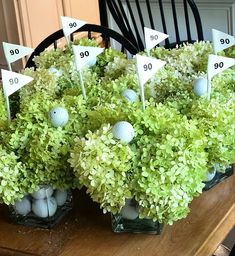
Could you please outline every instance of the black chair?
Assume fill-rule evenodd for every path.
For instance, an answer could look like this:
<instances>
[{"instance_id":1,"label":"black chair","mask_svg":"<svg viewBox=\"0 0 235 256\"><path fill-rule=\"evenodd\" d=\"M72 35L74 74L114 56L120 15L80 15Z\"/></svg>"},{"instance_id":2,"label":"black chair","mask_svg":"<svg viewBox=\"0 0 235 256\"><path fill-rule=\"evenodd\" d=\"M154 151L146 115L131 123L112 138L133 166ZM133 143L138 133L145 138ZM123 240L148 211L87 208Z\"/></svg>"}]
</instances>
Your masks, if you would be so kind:
<instances>
[{"instance_id":1,"label":"black chair","mask_svg":"<svg viewBox=\"0 0 235 256\"><path fill-rule=\"evenodd\" d=\"M165 48L173 48L177 45L187 42L191 43L196 40L200 41L203 40L203 32L201 20L197 6L193 0L183 0L179 3L174 0L167 1L157 0L146 0L142 1L136 0L100 0L100 8L101 24L108 27L108 13L110 13L124 37L130 40L136 47L140 51L144 50L145 46L144 39L144 27L148 27L162 32L166 34L170 33L169 38L165 40ZM187 36L183 40L181 33L184 30ZM192 37L192 30L194 28L196 36ZM171 36L175 37L173 42L170 40ZM179 26L179 21L183 24L183 26ZM174 30L174 36L172 33Z\"/></svg>"},{"instance_id":2,"label":"black chair","mask_svg":"<svg viewBox=\"0 0 235 256\"><path fill-rule=\"evenodd\" d=\"M79 32L87 32L87 35L89 39L93 38L92 33L92 32L96 32L99 33L102 38L102 42L104 47L106 48L110 47L110 41L113 40L119 43L122 52L129 53L135 55L138 51L138 49L127 39L120 34L113 30L103 26L92 24L85 24L84 26L80 28L70 35L70 38L72 42L74 39L74 35ZM55 50L58 46L58 41L62 39L64 36L63 30L61 29L46 37L34 50L34 51L29 58L26 64L25 68L33 67L36 68L33 59L36 55L37 56L47 48L52 45Z\"/></svg>"}]
</instances>

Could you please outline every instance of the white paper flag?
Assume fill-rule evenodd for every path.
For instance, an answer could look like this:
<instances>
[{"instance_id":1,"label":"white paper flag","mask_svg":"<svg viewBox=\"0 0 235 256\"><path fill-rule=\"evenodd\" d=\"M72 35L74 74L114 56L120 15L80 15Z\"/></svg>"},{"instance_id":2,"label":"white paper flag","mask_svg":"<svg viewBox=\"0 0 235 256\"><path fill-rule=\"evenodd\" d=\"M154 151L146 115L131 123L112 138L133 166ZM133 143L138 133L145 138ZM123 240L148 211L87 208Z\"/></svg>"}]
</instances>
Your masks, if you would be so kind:
<instances>
[{"instance_id":1,"label":"white paper flag","mask_svg":"<svg viewBox=\"0 0 235 256\"><path fill-rule=\"evenodd\" d=\"M73 49L75 57L75 61L76 67L78 71L82 69L85 65L92 65L95 61L97 56L103 52L104 50L104 48L97 47L85 46L73 45Z\"/></svg>"},{"instance_id":2,"label":"white paper flag","mask_svg":"<svg viewBox=\"0 0 235 256\"><path fill-rule=\"evenodd\" d=\"M168 35L163 33L146 27L144 27L145 42L147 51L151 50L151 49L164 40L170 36Z\"/></svg>"},{"instance_id":3,"label":"white paper flag","mask_svg":"<svg viewBox=\"0 0 235 256\"><path fill-rule=\"evenodd\" d=\"M216 54L221 51L234 45L235 45L235 37L220 31L215 29L212 29L212 37L214 52Z\"/></svg>"},{"instance_id":4,"label":"white paper flag","mask_svg":"<svg viewBox=\"0 0 235 256\"><path fill-rule=\"evenodd\" d=\"M33 80L33 78L28 76L24 75L14 72L2 69L2 75L3 89L5 97L8 97L19 89Z\"/></svg>"},{"instance_id":5,"label":"white paper flag","mask_svg":"<svg viewBox=\"0 0 235 256\"><path fill-rule=\"evenodd\" d=\"M156 72L166 64L166 62L155 58L143 56L142 56L138 54L136 56L137 64L137 68L139 79L140 85L143 86Z\"/></svg>"},{"instance_id":6,"label":"white paper flag","mask_svg":"<svg viewBox=\"0 0 235 256\"><path fill-rule=\"evenodd\" d=\"M65 37L69 36L72 33L87 23L86 21L76 19L68 17L62 16L61 17L61 21L63 30Z\"/></svg>"},{"instance_id":7,"label":"white paper flag","mask_svg":"<svg viewBox=\"0 0 235 256\"><path fill-rule=\"evenodd\" d=\"M215 75L221 72L222 72L232 66L235 65L235 59L233 58L224 57L216 55L211 55L213 54L209 55L208 60L207 73L209 81L214 75Z\"/></svg>"},{"instance_id":8,"label":"white paper flag","mask_svg":"<svg viewBox=\"0 0 235 256\"><path fill-rule=\"evenodd\" d=\"M14 44L3 42L3 48L6 59L8 63L10 63L14 62L23 57L29 54L31 54L34 50L34 49L27 47L15 44Z\"/></svg>"}]
</instances>

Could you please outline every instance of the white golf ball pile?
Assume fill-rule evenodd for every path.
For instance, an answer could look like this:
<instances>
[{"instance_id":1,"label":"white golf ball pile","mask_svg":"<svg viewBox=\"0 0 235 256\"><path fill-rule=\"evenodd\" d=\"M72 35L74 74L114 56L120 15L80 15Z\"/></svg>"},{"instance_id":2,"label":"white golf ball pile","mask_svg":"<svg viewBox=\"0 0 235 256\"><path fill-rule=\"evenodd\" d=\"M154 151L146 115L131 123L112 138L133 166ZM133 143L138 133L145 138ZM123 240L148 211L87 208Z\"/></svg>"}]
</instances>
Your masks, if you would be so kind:
<instances>
[{"instance_id":1,"label":"white golf ball pile","mask_svg":"<svg viewBox=\"0 0 235 256\"><path fill-rule=\"evenodd\" d=\"M55 190L50 186L41 186L39 190L34 192L30 195L26 196L20 200L16 201L15 206L14 204L14 209L18 215L19 214L25 216L31 212L38 217L43 218L51 217L55 214L57 209L65 204L66 201L68 196L67 191Z\"/></svg>"}]
</instances>

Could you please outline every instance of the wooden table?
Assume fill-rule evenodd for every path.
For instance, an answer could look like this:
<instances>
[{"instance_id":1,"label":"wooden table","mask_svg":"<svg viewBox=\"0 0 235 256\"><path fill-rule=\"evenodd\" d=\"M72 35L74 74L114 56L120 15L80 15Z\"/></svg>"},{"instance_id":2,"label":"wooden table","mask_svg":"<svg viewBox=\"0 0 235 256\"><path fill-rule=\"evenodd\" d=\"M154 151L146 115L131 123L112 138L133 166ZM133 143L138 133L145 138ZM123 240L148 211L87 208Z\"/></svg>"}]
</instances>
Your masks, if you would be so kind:
<instances>
[{"instance_id":1,"label":"wooden table","mask_svg":"<svg viewBox=\"0 0 235 256\"><path fill-rule=\"evenodd\" d=\"M187 218L177 222L172 226L165 226L163 233L159 236L155 235L135 234L116 234L111 231L110 215L103 215L97 204L92 203L88 196L84 196L84 192L77 191L76 206L69 215L66 216L61 223L51 230L34 229L32 228L11 224L8 219L8 211L6 206L0 205L0 255L22 256L24 255L63 256L139 256L210 256L235 224L235 175L233 175L207 192L205 192L193 201L190 207L191 211Z\"/></svg>"}]
</instances>

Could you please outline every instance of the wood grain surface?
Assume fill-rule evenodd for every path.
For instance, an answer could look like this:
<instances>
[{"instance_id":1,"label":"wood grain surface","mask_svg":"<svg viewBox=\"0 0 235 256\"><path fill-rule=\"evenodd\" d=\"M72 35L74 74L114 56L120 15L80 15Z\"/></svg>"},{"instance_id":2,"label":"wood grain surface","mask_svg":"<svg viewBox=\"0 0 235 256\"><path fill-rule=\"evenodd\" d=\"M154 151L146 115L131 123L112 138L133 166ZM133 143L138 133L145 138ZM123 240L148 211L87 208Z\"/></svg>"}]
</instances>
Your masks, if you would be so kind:
<instances>
[{"instance_id":1,"label":"wood grain surface","mask_svg":"<svg viewBox=\"0 0 235 256\"><path fill-rule=\"evenodd\" d=\"M116 234L112 232L110 216L108 214L104 215L97 204L93 203L84 191L74 191L75 197L75 208L65 217L61 223L51 230L47 230L31 228L10 223L8 216L8 208L4 205L0 205L0 256L21 256L25 255L56 256L128 256L201 256L211 256L219 244L229 232L235 224L235 174L213 188L194 199L190 206L191 212L186 218L175 223L171 226L165 226L161 235L131 234Z\"/></svg>"}]
</instances>

